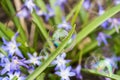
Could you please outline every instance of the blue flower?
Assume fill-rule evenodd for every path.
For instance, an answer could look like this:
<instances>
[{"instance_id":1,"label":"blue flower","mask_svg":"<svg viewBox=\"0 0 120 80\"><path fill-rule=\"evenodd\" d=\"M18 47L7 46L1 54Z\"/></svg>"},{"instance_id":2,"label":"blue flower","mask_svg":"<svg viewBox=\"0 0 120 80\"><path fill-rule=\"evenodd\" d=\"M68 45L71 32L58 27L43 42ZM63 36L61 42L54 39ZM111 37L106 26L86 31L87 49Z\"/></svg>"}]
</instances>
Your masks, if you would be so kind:
<instances>
[{"instance_id":1,"label":"blue flower","mask_svg":"<svg viewBox=\"0 0 120 80\"><path fill-rule=\"evenodd\" d=\"M56 57L56 58L52 63L53 65L57 65L55 69L56 70L60 69L62 67L67 66L65 65L71 61L69 60L65 60L66 54L67 53L62 53L62 54Z\"/></svg>"},{"instance_id":2,"label":"blue flower","mask_svg":"<svg viewBox=\"0 0 120 80\"><path fill-rule=\"evenodd\" d=\"M29 52L28 55L28 56L30 59L25 61L25 63L31 64L29 63L31 63L35 65L40 65L41 63L41 61L40 61L42 57L41 56L37 56L37 53L35 51L32 56Z\"/></svg>"},{"instance_id":3,"label":"blue flower","mask_svg":"<svg viewBox=\"0 0 120 80\"><path fill-rule=\"evenodd\" d=\"M99 32L97 39L99 47L100 46L102 42L106 45L108 45L108 43L106 39L109 38L110 38L112 37L101 32Z\"/></svg>"},{"instance_id":4,"label":"blue flower","mask_svg":"<svg viewBox=\"0 0 120 80\"><path fill-rule=\"evenodd\" d=\"M115 5L119 5L120 4L120 0L113 0L113 1Z\"/></svg>"},{"instance_id":5,"label":"blue flower","mask_svg":"<svg viewBox=\"0 0 120 80\"><path fill-rule=\"evenodd\" d=\"M21 52L18 47L21 46L19 45L21 44L16 42L16 37L18 36L18 32L12 37L11 41L8 42L3 38L2 37L4 45L2 45L2 49L3 49L8 52L8 56L11 57L15 54L22 58L23 58L23 56Z\"/></svg>"},{"instance_id":6,"label":"blue flower","mask_svg":"<svg viewBox=\"0 0 120 80\"><path fill-rule=\"evenodd\" d=\"M83 7L87 10L90 8L91 4L90 0L85 0L83 4Z\"/></svg>"},{"instance_id":7,"label":"blue flower","mask_svg":"<svg viewBox=\"0 0 120 80\"><path fill-rule=\"evenodd\" d=\"M47 5L47 7L48 13L45 13L45 20L48 21L49 19L50 18L54 16L55 14L54 10L49 6L51 5Z\"/></svg>"},{"instance_id":8,"label":"blue flower","mask_svg":"<svg viewBox=\"0 0 120 80\"><path fill-rule=\"evenodd\" d=\"M82 79L81 70L81 65L79 63L76 68L73 70L76 74L76 78L78 79Z\"/></svg>"},{"instance_id":9,"label":"blue flower","mask_svg":"<svg viewBox=\"0 0 120 80\"><path fill-rule=\"evenodd\" d=\"M67 20L63 19L63 22L56 27L61 28L63 28L68 31L69 30L73 27L70 25L71 24L65 21Z\"/></svg>"},{"instance_id":10,"label":"blue flower","mask_svg":"<svg viewBox=\"0 0 120 80\"><path fill-rule=\"evenodd\" d=\"M59 69L61 70L54 73L61 77L61 80L70 80L69 76L70 77L75 76L75 73L70 70L72 69L70 65L69 67L64 67L63 69L63 67Z\"/></svg>"},{"instance_id":11,"label":"blue flower","mask_svg":"<svg viewBox=\"0 0 120 80\"><path fill-rule=\"evenodd\" d=\"M33 0L25 0L25 2L22 7L20 11L18 11L18 14L17 12L16 16L21 17L28 18L33 11L34 8L36 11L36 7L38 7L34 4Z\"/></svg>"},{"instance_id":12,"label":"blue flower","mask_svg":"<svg viewBox=\"0 0 120 80\"><path fill-rule=\"evenodd\" d=\"M0 74L2 75L6 73L7 72L9 72L11 68L11 64L10 60L6 57L4 59L4 63L3 63L0 65L4 68L2 69Z\"/></svg>"},{"instance_id":13,"label":"blue flower","mask_svg":"<svg viewBox=\"0 0 120 80\"><path fill-rule=\"evenodd\" d=\"M21 9L16 15L16 16L25 18L29 18L30 14L30 12L25 8Z\"/></svg>"},{"instance_id":14,"label":"blue flower","mask_svg":"<svg viewBox=\"0 0 120 80\"><path fill-rule=\"evenodd\" d=\"M11 71L18 70L20 70L21 65L22 66L26 68L28 68L28 65L25 64L25 59L18 59L18 57L14 56L13 55L11 62Z\"/></svg>"},{"instance_id":15,"label":"blue flower","mask_svg":"<svg viewBox=\"0 0 120 80\"><path fill-rule=\"evenodd\" d=\"M55 6L56 5L60 6L63 11L64 8L64 4L68 1L66 0L56 0Z\"/></svg>"},{"instance_id":16,"label":"blue flower","mask_svg":"<svg viewBox=\"0 0 120 80\"><path fill-rule=\"evenodd\" d=\"M36 6L33 1L34 0L26 0L24 4L24 8L25 6L30 12L31 14L33 11L33 10Z\"/></svg>"},{"instance_id":17,"label":"blue flower","mask_svg":"<svg viewBox=\"0 0 120 80\"><path fill-rule=\"evenodd\" d=\"M117 33L119 33L120 20L119 18L111 18L107 20L109 21L107 22L111 23L110 28L110 29L115 28Z\"/></svg>"},{"instance_id":18,"label":"blue flower","mask_svg":"<svg viewBox=\"0 0 120 80\"><path fill-rule=\"evenodd\" d=\"M98 5L98 11L99 9L98 14L98 15L102 15L105 11L101 5Z\"/></svg>"},{"instance_id":19,"label":"blue flower","mask_svg":"<svg viewBox=\"0 0 120 80\"><path fill-rule=\"evenodd\" d=\"M9 72L8 74L9 80L11 80L15 77L17 77L17 80L25 80L25 76L21 76L21 72L18 70L19 71L15 71L13 74L13 72Z\"/></svg>"}]
</instances>

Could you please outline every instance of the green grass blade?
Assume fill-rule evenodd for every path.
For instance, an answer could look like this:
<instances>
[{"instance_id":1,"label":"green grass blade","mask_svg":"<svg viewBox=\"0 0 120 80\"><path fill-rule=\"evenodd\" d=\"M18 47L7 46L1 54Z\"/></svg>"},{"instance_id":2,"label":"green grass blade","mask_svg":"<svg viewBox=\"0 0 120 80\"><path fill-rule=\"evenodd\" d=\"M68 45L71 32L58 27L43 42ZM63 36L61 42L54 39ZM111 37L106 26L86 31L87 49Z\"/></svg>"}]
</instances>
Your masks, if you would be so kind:
<instances>
[{"instance_id":1,"label":"green grass blade","mask_svg":"<svg viewBox=\"0 0 120 80\"><path fill-rule=\"evenodd\" d=\"M15 14L16 14L16 13L12 4L10 0L4 0L4 2L3 3L1 2L3 4L3 8L5 5L7 7L9 11L6 11L8 13L9 12L9 14L8 14L12 19L15 25L18 29L18 30L20 33L20 35L24 42L28 41L27 40L26 35L25 37L25 33L18 19ZM6 8L5 10L7 10Z\"/></svg>"},{"instance_id":2,"label":"green grass blade","mask_svg":"<svg viewBox=\"0 0 120 80\"><path fill-rule=\"evenodd\" d=\"M32 15L34 23L36 24L43 36L46 40L51 48L54 49L54 47L47 32L47 30L46 30L42 21L36 13L33 13Z\"/></svg>"},{"instance_id":3,"label":"green grass blade","mask_svg":"<svg viewBox=\"0 0 120 80\"><path fill-rule=\"evenodd\" d=\"M51 7L54 9L55 13L55 17L54 18L55 24L59 24L61 22L62 16L62 12L59 6L55 5L56 1L57 0L49 0Z\"/></svg>"},{"instance_id":4,"label":"green grass blade","mask_svg":"<svg viewBox=\"0 0 120 80\"><path fill-rule=\"evenodd\" d=\"M44 2L44 0L35 0L35 2L37 5L38 6L43 10L41 11L45 11L46 13L47 9L46 11L46 6Z\"/></svg>"},{"instance_id":5,"label":"green grass blade","mask_svg":"<svg viewBox=\"0 0 120 80\"><path fill-rule=\"evenodd\" d=\"M80 0L79 4L77 6L75 14L73 17L72 21L71 22L72 27L74 25L78 15L82 6L84 0Z\"/></svg>"},{"instance_id":6,"label":"green grass blade","mask_svg":"<svg viewBox=\"0 0 120 80\"><path fill-rule=\"evenodd\" d=\"M74 31L75 27L76 26L74 26L67 37L65 39L60 45L49 57L46 61L42 63L42 65L37 68L33 73L28 76L26 80L33 80L46 69L49 64L59 55L67 44L67 43L71 37Z\"/></svg>"},{"instance_id":7,"label":"green grass blade","mask_svg":"<svg viewBox=\"0 0 120 80\"><path fill-rule=\"evenodd\" d=\"M119 5L117 6L116 6L112 8L107 11L102 15L93 20L93 21L84 28L79 32L76 38L76 44L77 44L84 38L93 31L101 24L109 18L111 17L120 11L120 5Z\"/></svg>"},{"instance_id":8,"label":"green grass blade","mask_svg":"<svg viewBox=\"0 0 120 80\"><path fill-rule=\"evenodd\" d=\"M109 74L103 72L99 72L94 70L84 69L82 69L83 72L90 73L96 75L105 77L110 78L116 80L120 80L120 76L113 74L109 75Z\"/></svg>"}]
</instances>

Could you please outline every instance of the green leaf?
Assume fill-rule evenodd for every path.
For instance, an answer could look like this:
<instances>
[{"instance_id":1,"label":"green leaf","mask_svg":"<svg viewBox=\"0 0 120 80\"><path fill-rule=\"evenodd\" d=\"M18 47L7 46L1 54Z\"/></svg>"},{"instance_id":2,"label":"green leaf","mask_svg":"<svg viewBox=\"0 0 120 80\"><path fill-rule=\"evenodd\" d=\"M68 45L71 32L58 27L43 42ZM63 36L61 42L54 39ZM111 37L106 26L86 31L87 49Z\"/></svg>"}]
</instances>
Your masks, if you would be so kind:
<instances>
[{"instance_id":1,"label":"green leaf","mask_svg":"<svg viewBox=\"0 0 120 80\"><path fill-rule=\"evenodd\" d=\"M111 17L120 11L120 5L119 5L117 6L116 6L112 8L107 11L102 15L93 20L93 21L84 28L79 32L76 38L76 44L77 44L89 34L93 31L101 24L109 18Z\"/></svg>"},{"instance_id":2,"label":"green leaf","mask_svg":"<svg viewBox=\"0 0 120 80\"><path fill-rule=\"evenodd\" d=\"M84 69L82 69L83 72L90 73L96 75L105 77L110 78L116 80L120 80L120 76L113 74L109 75L109 74L103 72L99 72L94 70Z\"/></svg>"},{"instance_id":3,"label":"green leaf","mask_svg":"<svg viewBox=\"0 0 120 80\"><path fill-rule=\"evenodd\" d=\"M35 71L26 78L26 80L33 80L34 79L45 70L54 59L61 53L67 44L67 43L71 37L74 31L75 27L76 26L74 26L67 37L66 37L60 45L48 58L48 59L43 62Z\"/></svg>"}]
</instances>

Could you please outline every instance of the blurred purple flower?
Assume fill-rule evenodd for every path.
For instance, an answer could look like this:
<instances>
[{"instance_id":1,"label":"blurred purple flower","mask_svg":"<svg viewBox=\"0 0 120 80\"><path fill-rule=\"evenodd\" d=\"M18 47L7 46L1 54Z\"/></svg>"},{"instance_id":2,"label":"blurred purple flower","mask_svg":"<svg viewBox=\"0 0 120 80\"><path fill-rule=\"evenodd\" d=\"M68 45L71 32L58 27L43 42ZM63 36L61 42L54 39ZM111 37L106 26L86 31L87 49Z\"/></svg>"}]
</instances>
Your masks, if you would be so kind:
<instances>
[{"instance_id":1,"label":"blurred purple flower","mask_svg":"<svg viewBox=\"0 0 120 80\"><path fill-rule=\"evenodd\" d=\"M0 74L2 75L5 74L5 73L10 71L11 63L9 59L5 57L4 59L4 63L3 63L0 65L4 68L2 69Z\"/></svg>"},{"instance_id":2,"label":"blurred purple flower","mask_svg":"<svg viewBox=\"0 0 120 80\"><path fill-rule=\"evenodd\" d=\"M70 62L70 60L65 60L66 54L67 53L62 53L62 54L56 57L56 58L52 63L53 65L57 65L55 69L56 70L60 69L60 68L65 66L67 65L65 64Z\"/></svg>"},{"instance_id":3,"label":"blurred purple flower","mask_svg":"<svg viewBox=\"0 0 120 80\"><path fill-rule=\"evenodd\" d=\"M11 62L11 71L18 70L20 70L21 65L22 66L28 68L28 65L25 64L25 59L21 59L21 60L17 58L19 57L14 56L13 55Z\"/></svg>"},{"instance_id":4,"label":"blurred purple flower","mask_svg":"<svg viewBox=\"0 0 120 80\"><path fill-rule=\"evenodd\" d=\"M1 52L0 55L0 63L3 63L4 62L5 54L4 56ZM1 66L1 65L0 64L0 66Z\"/></svg>"},{"instance_id":5,"label":"blurred purple flower","mask_svg":"<svg viewBox=\"0 0 120 80\"><path fill-rule=\"evenodd\" d=\"M26 7L30 12L31 14L33 11L33 10L36 6L33 1L34 0L25 0L25 2L23 6L24 7Z\"/></svg>"},{"instance_id":6,"label":"blurred purple flower","mask_svg":"<svg viewBox=\"0 0 120 80\"><path fill-rule=\"evenodd\" d=\"M56 0L55 6L57 6L57 5L61 7L62 10L64 10L64 4L67 3L67 0Z\"/></svg>"},{"instance_id":7,"label":"blurred purple flower","mask_svg":"<svg viewBox=\"0 0 120 80\"><path fill-rule=\"evenodd\" d=\"M113 0L113 1L115 5L119 5L120 4L120 0Z\"/></svg>"},{"instance_id":8,"label":"blurred purple flower","mask_svg":"<svg viewBox=\"0 0 120 80\"><path fill-rule=\"evenodd\" d=\"M82 78L81 71L81 65L80 64L78 65L77 66L73 71L76 73L76 78L79 80L83 79Z\"/></svg>"},{"instance_id":9,"label":"blurred purple flower","mask_svg":"<svg viewBox=\"0 0 120 80\"><path fill-rule=\"evenodd\" d=\"M16 42L16 37L18 36L18 32L12 37L11 41L8 42L3 38L2 37L3 41L2 49L8 52L8 56L11 57L15 54L22 58L23 58L23 56L21 52L18 47L21 46L19 45L21 44Z\"/></svg>"},{"instance_id":10,"label":"blurred purple flower","mask_svg":"<svg viewBox=\"0 0 120 80\"><path fill-rule=\"evenodd\" d=\"M28 18L33 11L34 8L35 10L37 6L34 4L33 0L25 0L25 2L22 7L20 11L16 14L16 16L21 17Z\"/></svg>"},{"instance_id":11,"label":"blurred purple flower","mask_svg":"<svg viewBox=\"0 0 120 80\"><path fill-rule=\"evenodd\" d=\"M83 4L83 7L87 10L90 8L91 4L90 0L85 0Z\"/></svg>"},{"instance_id":12,"label":"blurred purple flower","mask_svg":"<svg viewBox=\"0 0 120 80\"><path fill-rule=\"evenodd\" d=\"M47 7L48 13L45 13L45 20L48 21L49 19L50 18L54 16L55 14L54 10L49 6L51 5L47 5Z\"/></svg>"},{"instance_id":13,"label":"blurred purple flower","mask_svg":"<svg viewBox=\"0 0 120 80\"><path fill-rule=\"evenodd\" d=\"M21 73L18 69L18 71L16 71L13 73L14 72L10 72L8 73L9 79L10 80L11 80L15 77L17 77L17 80L25 80L25 76L21 76L20 77Z\"/></svg>"},{"instance_id":14,"label":"blurred purple flower","mask_svg":"<svg viewBox=\"0 0 120 80\"><path fill-rule=\"evenodd\" d=\"M117 33L119 33L119 28L118 28L120 25L120 18L112 18L108 19L108 22L111 23L110 28L111 30L114 26L115 28Z\"/></svg>"},{"instance_id":15,"label":"blurred purple flower","mask_svg":"<svg viewBox=\"0 0 120 80\"><path fill-rule=\"evenodd\" d=\"M69 24L71 23L66 22L66 20L64 18L62 23L58 25L58 28L63 28L68 31L69 30L73 27Z\"/></svg>"},{"instance_id":16,"label":"blurred purple flower","mask_svg":"<svg viewBox=\"0 0 120 80\"><path fill-rule=\"evenodd\" d=\"M28 55L28 56L30 59L25 61L25 63L29 63L27 64L31 63L35 65L40 65L41 63L40 59L43 57L37 56L37 53L35 51L32 56L29 52Z\"/></svg>"},{"instance_id":17,"label":"blurred purple flower","mask_svg":"<svg viewBox=\"0 0 120 80\"><path fill-rule=\"evenodd\" d=\"M28 71L29 74L31 74L34 70L35 69L34 66L29 66Z\"/></svg>"},{"instance_id":18,"label":"blurred purple flower","mask_svg":"<svg viewBox=\"0 0 120 80\"><path fill-rule=\"evenodd\" d=\"M102 32L99 32L97 39L98 43L99 47L100 46L102 42L106 45L108 45L108 43L106 39L109 38L111 38L111 36L107 35Z\"/></svg>"},{"instance_id":19,"label":"blurred purple flower","mask_svg":"<svg viewBox=\"0 0 120 80\"><path fill-rule=\"evenodd\" d=\"M100 5L98 5L98 15L101 15L105 12L104 8Z\"/></svg>"},{"instance_id":20,"label":"blurred purple flower","mask_svg":"<svg viewBox=\"0 0 120 80\"><path fill-rule=\"evenodd\" d=\"M102 27L105 29L109 29L109 24L108 20L104 22L101 24L101 28Z\"/></svg>"},{"instance_id":21,"label":"blurred purple flower","mask_svg":"<svg viewBox=\"0 0 120 80\"><path fill-rule=\"evenodd\" d=\"M61 80L70 80L69 76L70 77L75 76L75 73L73 72L71 72L71 68L72 70L71 66L67 67L64 67L60 68L60 71L57 71L54 73L61 77Z\"/></svg>"},{"instance_id":22,"label":"blurred purple flower","mask_svg":"<svg viewBox=\"0 0 120 80\"><path fill-rule=\"evenodd\" d=\"M28 18L30 16L30 12L25 8L22 9L15 15L19 17Z\"/></svg>"}]
</instances>

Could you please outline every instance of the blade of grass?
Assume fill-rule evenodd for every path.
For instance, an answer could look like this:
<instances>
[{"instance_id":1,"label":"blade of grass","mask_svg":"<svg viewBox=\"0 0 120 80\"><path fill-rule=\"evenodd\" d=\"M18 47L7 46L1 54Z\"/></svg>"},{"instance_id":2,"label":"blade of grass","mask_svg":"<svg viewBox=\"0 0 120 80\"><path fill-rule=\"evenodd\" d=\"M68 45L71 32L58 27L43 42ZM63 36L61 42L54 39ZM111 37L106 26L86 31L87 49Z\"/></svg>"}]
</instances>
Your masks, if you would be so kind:
<instances>
[{"instance_id":1,"label":"blade of grass","mask_svg":"<svg viewBox=\"0 0 120 80\"><path fill-rule=\"evenodd\" d=\"M74 25L76 20L79 13L84 0L80 0L79 4L77 6L75 14L73 17L72 21L71 22L72 27Z\"/></svg>"},{"instance_id":2,"label":"blade of grass","mask_svg":"<svg viewBox=\"0 0 120 80\"><path fill-rule=\"evenodd\" d=\"M116 80L120 80L120 76L113 74L111 76L108 74L103 72L99 72L94 70L84 69L82 69L82 71L88 73L96 75L105 77L110 78Z\"/></svg>"},{"instance_id":3,"label":"blade of grass","mask_svg":"<svg viewBox=\"0 0 120 80\"><path fill-rule=\"evenodd\" d=\"M120 11L120 5L116 6L112 8L107 11L102 15L93 20L93 21L80 31L76 37L76 44L77 44L84 38L93 31L101 24L109 18L111 17Z\"/></svg>"},{"instance_id":4,"label":"blade of grass","mask_svg":"<svg viewBox=\"0 0 120 80\"><path fill-rule=\"evenodd\" d=\"M54 9L55 13L55 17L54 18L55 24L59 24L61 21L62 16L62 12L59 6L54 4L56 3L56 0L49 0L51 7Z\"/></svg>"},{"instance_id":5,"label":"blade of grass","mask_svg":"<svg viewBox=\"0 0 120 80\"><path fill-rule=\"evenodd\" d=\"M15 25L18 29L18 30L20 33L20 35L24 42L28 41L27 40L26 35L25 37L25 33L18 19L15 15L16 13L12 4L10 0L4 0L4 4L3 2L4 6L6 6L8 8L9 12L8 16L9 15L11 17ZM8 13L8 11L6 11L7 13ZM5 8L5 10L6 10L6 9Z\"/></svg>"},{"instance_id":6,"label":"blade of grass","mask_svg":"<svg viewBox=\"0 0 120 80\"><path fill-rule=\"evenodd\" d=\"M34 79L45 70L50 63L60 54L67 44L67 43L71 37L74 31L75 27L75 25L70 32L69 34L60 45L49 57L47 60L42 63L42 65L38 67L35 71L26 78L26 80L33 80Z\"/></svg>"},{"instance_id":7,"label":"blade of grass","mask_svg":"<svg viewBox=\"0 0 120 80\"><path fill-rule=\"evenodd\" d=\"M44 38L45 38L52 50L54 50L54 48L53 43L52 43L48 34L46 30L42 21L36 13L34 13L32 14L33 20L33 21L37 26L41 32Z\"/></svg>"}]
</instances>

